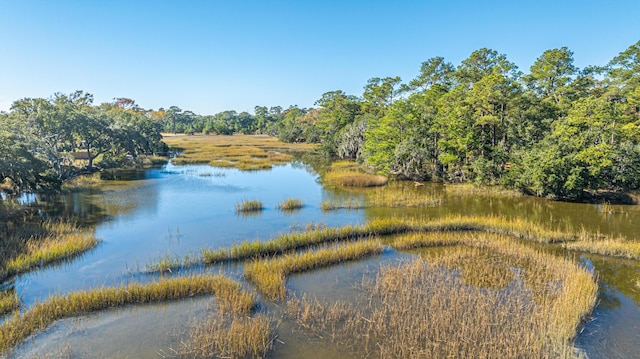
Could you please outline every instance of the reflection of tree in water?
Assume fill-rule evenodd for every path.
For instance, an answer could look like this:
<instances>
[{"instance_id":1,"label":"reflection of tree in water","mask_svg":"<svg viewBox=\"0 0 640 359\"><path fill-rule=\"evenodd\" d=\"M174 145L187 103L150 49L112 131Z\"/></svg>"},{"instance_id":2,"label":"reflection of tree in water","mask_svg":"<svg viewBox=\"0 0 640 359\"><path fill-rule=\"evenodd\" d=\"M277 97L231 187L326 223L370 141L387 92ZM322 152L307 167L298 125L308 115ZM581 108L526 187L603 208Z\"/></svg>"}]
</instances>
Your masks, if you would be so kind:
<instances>
[{"instance_id":1,"label":"reflection of tree in water","mask_svg":"<svg viewBox=\"0 0 640 359\"><path fill-rule=\"evenodd\" d=\"M621 303L619 297L620 294L632 299L637 306L640 306L640 288L638 288L636 282L640 276L640 263L630 260L626 260L594 255L585 255L593 264L598 275L599 283L601 288L599 298L600 302L598 307L602 310L609 310L621 308Z\"/></svg>"},{"instance_id":2,"label":"reflection of tree in water","mask_svg":"<svg viewBox=\"0 0 640 359\"><path fill-rule=\"evenodd\" d=\"M318 175L323 173L327 170L331 168L331 160L326 156L317 153L306 151L308 152L296 152L290 153L295 158L291 163L292 168L297 168L303 169L309 173L313 175Z\"/></svg>"}]
</instances>

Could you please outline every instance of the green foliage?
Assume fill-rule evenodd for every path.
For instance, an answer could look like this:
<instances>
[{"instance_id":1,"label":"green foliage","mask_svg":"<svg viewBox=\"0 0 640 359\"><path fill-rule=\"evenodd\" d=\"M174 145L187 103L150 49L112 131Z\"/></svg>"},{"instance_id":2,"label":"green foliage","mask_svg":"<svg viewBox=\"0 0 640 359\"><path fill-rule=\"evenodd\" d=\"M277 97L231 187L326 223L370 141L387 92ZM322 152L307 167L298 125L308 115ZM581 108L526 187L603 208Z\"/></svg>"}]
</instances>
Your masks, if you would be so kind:
<instances>
[{"instance_id":1,"label":"green foliage","mask_svg":"<svg viewBox=\"0 0 640 359\"><path fill-rule=\"evenodd\" d=\"M599 191L627 191L640 189L640 70L640 41L618 55L605 67L591 66L581 70L573 64L573 53L565 47L545 51L530 68L530 73L524 76L504 54L485 48L475 51L456 68L441 57L435 57L423 62L417 77L404 86L398 77L372 78L367 82L361 99L348 96L341 91L328 92L318 101L320 116L315 126L319 131L325 154L336 157L356 159L383 174L418 180L424 179L506 185L529 193L560 198L575 198Z\"/></svg>"},{"instance_id":2,"label":"green foliage","mask_svg":"<svg viewBox=\"0 0 640 359\"><path fill-rule=\"evenodd\" d=\"M107 159L102 165L113 163L121 164L117 159L135 158L140 155L166 151L166 146L161 140L160 125L135 104L133 100L121 98L111 103L92 107L93 95L80 91L68 95L57 93L50 100L25 98L14 102L10 113L0 115L0 159L0 180L7 182L17 191L30 190L57 189L63 181L76 175L78 171L77 164L73 162L73 152L86 154L86 169L94 170L94 161L100 157Z\"/></svg>"}]
</instances>

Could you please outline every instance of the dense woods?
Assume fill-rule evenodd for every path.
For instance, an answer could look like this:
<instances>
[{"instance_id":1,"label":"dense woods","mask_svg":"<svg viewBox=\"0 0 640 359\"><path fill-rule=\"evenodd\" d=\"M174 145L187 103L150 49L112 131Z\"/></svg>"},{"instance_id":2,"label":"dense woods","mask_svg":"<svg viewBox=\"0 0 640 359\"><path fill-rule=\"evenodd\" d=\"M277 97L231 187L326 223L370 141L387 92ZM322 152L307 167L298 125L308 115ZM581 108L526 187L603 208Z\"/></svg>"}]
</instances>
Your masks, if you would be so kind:
<instances>
[{"instance_id":1,"label":"dense woods","mask_svg":"<svg viewBox=\"0 0 640 359\"><path fill-rule=\"evenodd\" d=\"M607 191L623 192L640 189L640 40L604 65L579 69L574 64L573 53L566 47L545 51L524 74L500 52L485 48L477 50L456 66L437 56L423 62L416 77L404 82L398 77L371 78L360 96L350 95L340 90L325 92L311 109L256 106L253 113L230 111L204 116L172 106L167 109L143 110L132 100L123 98L97 106L92 105L92 96L81 91L68 95L56 94L50 99L24 99L14 102L10 112L0 115L0 175L18 189L53 187L69 176L69 152L87 151L90 169L99 154L102 166L114 165L137 155L164 151L160 131L191 134L196 133L226 135L236 133L273 135L284 141L318 143L326 156L356 160L375 172L407 179L502 185L540 196L560 198L579 198L590 192Z\"/></svg>"}]
</instances>

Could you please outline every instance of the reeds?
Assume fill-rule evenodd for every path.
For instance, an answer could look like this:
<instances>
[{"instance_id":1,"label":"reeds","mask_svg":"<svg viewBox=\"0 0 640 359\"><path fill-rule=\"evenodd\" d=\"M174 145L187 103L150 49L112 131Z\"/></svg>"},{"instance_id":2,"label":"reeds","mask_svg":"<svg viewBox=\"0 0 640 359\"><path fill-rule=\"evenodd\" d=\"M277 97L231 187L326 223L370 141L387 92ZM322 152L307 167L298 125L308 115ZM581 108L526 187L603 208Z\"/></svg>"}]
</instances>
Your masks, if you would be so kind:
<instances>
[{"instance_id":1,"label":"reeds","mask_svg":"<svg viewBox=\"0 0 640 359\"><path fill-rule=\"evenodd\" d=\"M255 284L259 291L266 297L272 300L280 300L284 299L286 293L285 282L287 276L292 273L326 266L347 261L360 259L374 254L381 253L383 249L382 244L378 241L369 240L365 241L354 242L317 249L311 249L302 252L283 255L278 257L266 259L259 259L245 264L244 269L245 277Z\"/></svg>"},{"instance_id":2,"label":"reeds","mask_svg":"<svg viewBox=\"0 0 640 359\"><path fill-rule=\"evenodd\" d=\"M520 219L516 219L494 216L447 216L435 219L414 219L392 218L376 219L362 225L351 225L340 227L321 227L315 228L310 231L284 234L268 241L246 241L226 248L216 249L204 249L197 255L189 255L188 259L173 258L163 259L162 263L151 263L146 266L147 272L160 272L172 270L179 267L186 266L209 264L230 260L241 260L249 258L279 254L286 251L334 241L363 238L375 235L382 236L412 232L471 231L482 231L492 233L508 235L517 238L543 243L570 241L577 239L575 234L558 230L541 228L538 224Z\"/></svg>"},{"instance_id":3,"label":"reeds","mask_svg":"<svg viewBox=\"0 0 640 359\"><path fill-rule=\"evenodd\" d=\"M430 207L437 206L443 203L444 199L443 195L439 193L433 193L426 190L425 187L408 186L404 183L393 182L386 186L368 191L364 192L366 196L366 205L369 207Z\"/></svg>"},{"instance_id":4,"label":"reeds","mask_svg":"<svg viewBox=\"0 0 640 359\"><path fill-rule=\"evenodd\" d=\"M239 212L255 212L262 211L264 208L262 201L258 200L245 200L235 205L237 206L236 207L236 211Z\"/></svg>"},{"instance_id":5,"label":"reeds","mask_svg":"<svg viewBox=\"0 0 640 359\"><path fill-rule=\"evenodd\" d=\"M263 358L271 347L274 337L273 320L262 314L258 314L251 317L221 314L216 312L209 315L205 321L194 325L188 340L180 342L179 357L185 358Z\"/></svg>"},{"instance_id":6,"label":"reeds","mask_svg":"<svg viewBox=\"0 0 640 359\"><path fill-rule=\"evenodd\" d=\"M611 236L591 235L584 230L581 231L577 241L561 244L565 248L571 250L586 252L615 257L625 258L629 259L640 260L640 241L634 240L630 240L622 236L618 237Z\"/></svg>"},{"instance_id":7,"label":"reeds","mask_svg":"<svg viewBox=\"0 0 640 359\"><path fill-rule=\"evenodd\" d=\"M323 201L321 204L321 210L327 212L325 211L329 211L341 209L354 210L360 209L365 207L361 202L355 199L350 198L341 201L331 200Z\"/></svg>"},{"instance_id":8,"label":"reeds","mask_svg":"<svg viewBox=\"0 0 640 359\"><path fill-rule=\"evenodd\" d=\"M302 200L293 198L289 198L280 203L276 206L279 210L286 211L291 211L298 210L302 208L303 208L304 204Z\"/></svg>"},{"instance_id":9,"label":"reeds","mask_svg":"<svg viewBox=\"0 0 640 359\"><path fill-rule=\"evenodd\" d=\"M551 228L544 228L539 224L518 218L509 218L498 216L468 216L453 215L432 219L412 219L394 218L376 219L362 225L350 225L342 227L319 227L307 232L287 233L268 241L246 241L226 248L216 249L204 249L197 255L190 254L188 259L170 258L159 263L148 263L146 270L150 272L161 272L184 266L210 264L230 260L239 260L282 253L286 251L329 242L369 237L373 235L384 236L395 234L427 232L456 232L475 231L499 234L539 243L556 243L577 241L573 243L563 243L566 248L574 250L592 251L600 254L640 259L636 242L619 239L609 242L597 239L601 236L589 234L583 231L578 233Z\"/></svg>"},{"instance_id":10,"label":"reeds","mask_svg":"<svg viewBox=\"0 0 640 359\"><path fill-rule=\"evenodd\" d=\"M448 184L444 187L447 193L451 194L460 195L487 195L505 197L520 197L524 195L522 193L515 190L508 189L500 186L494 186L478 185L470 183L457 183L455 184Z\"/></svg>"},{"instance_id":11,"label":"reeds","mask_svg":"<svg viewBox=\"0 0 640 359\"><path fill-rule=\"evenodd\" d=\"M208 164L219 167L231 167L249 171L256 170L269 169L274 165L283 164L291 161L293 156L283 152L305 152L315 147L307 144L292 144L280 142L275 138L267 136L238 135L228 136L174 136L164 135L163 141L171 147L183 150L172 162L177 165L196 164Z\"/></svg>"},{"instance_id":12,"label":"reeds","mask_svg":"<svg viewBox=\"0 0 640 359\"><path fill-rule=\"evenodd\" d=\"M2 253L2 261L0 265L0 281L17 274L26 272L37 267L42 267L73 256L78 255L95 247L98 243L93 229L82 229L68 222L45 222L41 227L29 230L34 232L25 239L19 232L7 241L8 245L4 246Z\"/></svg>"},{"instance_id":13,"label":"reeds","mask_svg":"<svg viewBox=\"0 0 640 359\"><path fill-rule=\"evenodd\" d=\"M367 187L382 186L386 184L388 180L388 178L384 176L371 174L363 173L355 169L333 168L323 176L323 182L327 185L334 186L357 187Z\"/></svg>"},{"instance_id":14,"label":"reeds","mask_svg":"<svg viewBox=\"0 0 640 359\"><path fill-rule=\"evenodd\" d=\"M4 290L0 292L0 316L15 310L19 308L19 299L15 290Z\"/></svg>"},{"instance_id":15,"label":"reeds","mask_svg":"<svg viewBox=\"0 0 640 359\"><path fill-rule=\"evenodd\" d=\"M255 295L243 291L239 283L220 275L210 276L198 275L194 276L166 279L146 284L132 283L115 288L108 287L72 292L66 295L53 295L46 300L35 304L22 314L17 315L0 325L0 353L6 352L33 333L43 330L55 321L64 318L125 305L165 301L191 297L201 295L212 294L216 296L216 305L223 311L229 311L235 313L250 313L256 304Z\"/></svg>"},{"instance_id":16,"label":"reeds","mask_svg":"<svg viewBox=\"0 0 640 359\"><path fill-rule=\"evenodd\" d=\"M83 189L92 188L102 184L102 180L99 171L95 173L86 175L81 175L74 178L68 181L65 181L62 185L62 189L68 191L75 191Z\"/></svg>"},{"instance_id":17,"label":"reeds","mask_svg":"<svg viewBox=\"0 0 640 359\"><path fill-rule=\"evenodd\" d=\"M466 284L456 270L463 262L455 255L429 259L429 263L419 259L396 266L383 266L375 277L363 280L362 288L367 297L362 306L356 307L349 303L333 302L326 304L305 298L289 300L286 307L289 314L305 330L309 329L316 334L331 338L345 348L350 348L361 356L412 358L418 357L513 358L570 358L576 356L571 344L579 325L594 307L597 296L597 285L594 276L575 262L537 251L500 236L477 234L460 240L497 251L506 261L506 267L512 271L510 284L502 289L488 289ZM430 245L437 240L429 237L426 241ZM479 278L483 273L467 273ZM457 241L445 240L450 244Z\"/></svg>"}]
</instances>

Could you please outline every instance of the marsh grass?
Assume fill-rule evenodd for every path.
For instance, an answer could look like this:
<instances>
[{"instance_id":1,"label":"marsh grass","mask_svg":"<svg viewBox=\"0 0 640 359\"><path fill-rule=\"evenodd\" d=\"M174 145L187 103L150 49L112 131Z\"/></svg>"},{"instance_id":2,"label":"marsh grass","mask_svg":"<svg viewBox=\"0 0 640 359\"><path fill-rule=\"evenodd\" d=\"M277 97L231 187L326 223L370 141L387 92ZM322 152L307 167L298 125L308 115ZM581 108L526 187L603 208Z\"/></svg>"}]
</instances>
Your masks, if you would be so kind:
<instances>
[{"instance_id":1,"label":"marsh grass","mask_svg":"<svg viewBox=\"0 0 640 359\"><path fill-rule=\"evenodd\" d=\"M279 210L286 211L292 211L301 209L304 205L303 201L299 199L289 198L280 203L276 206Z\"/></svg>"},{"instance_id":2,"label":"marsh grass","mask_svg":"<svg viewBox=\"0 0 640 359\"><path fill-rule=\"evenodd\" d=\"M622 236L617 237L609 235L610 236L605 236L598 234L590 234L583 229L580 233L576 241L568 243L563 243L562 246L566 249L610 256L636 260L640 260L640 241L634 240L630 240Z\"/></svg>"},{"instance_id":3,"label":"marsh grass","mask_svg":"<svg viewBox=\"0 0 640 359\"><path fill-rule=\"evenodd\" d=\"M19 305L19 299L17 293L13 290L4 290L0 292L0 316L18 309Z\"/></svg>"},{"instance_id":4,"label":"marsh grass","mask_svg":"<svg viewBox=\"0 0 640 359\"><path fill-rule=\"evenodd\" d=\"M98 243L93 229L82 229L69 222L47 222L37 227L26 227L14 233L2 246L0 270L0 282L17 274L23 273L38 267L42 267L80 254L94 248Z\"/></svg>"},{"instance_id":5,"label":"marsh grass","mask_svg":"<svg viewBox=\"0 0 640 359\"><path fill-rule=\"evenodd\" d=\"M359 238L416 232L441 232L482 231L491 233L508 235L517 238L542 243L562 242L576 240L576 235L571 232L565 232L555 229L545 229L538 224L520 219L492 216L459 216L454 215L431 219L417 219L391 218L375 219L363 225L349 225L341 227L317 227L305 232L286 233L267 241L246 241L226 248L214 249L202 249L198 255L190 255L187 259L173 258L166 258L160 262L147 264L146 272L163 272L186 266L203 265L232 260L233 261L279 254L287 251L334 241L354 240Z\"/></svg>"},{"instance_id":6,"label":"marsh grass","mask_svg":"<svg viewBox=\"0 0 640 359\"><path fill-rule=\"evenodd\" d=\"M141 155L140 158L141 164L144 166L151 166L155 167L164 165L168 163L168 158L169 157L165 156L145 155Z\"/></svg>"},{"instance_id":7,"label":"marsh grass","mask_svg":"<svg viewBox=\"0 0 640 359\"><path fill-rule=\"evenodd\" d=\"M452 254L426 261L418 259L395 266L382 266L378 274L363 280L362 289L368 297L365 305L356 307L350 303L339 302L321 303L317 300L291 298L285 307L290 316L303 328L323 337L328 337L341 346L364 356L409 358L413 357L518 358L568 358L576 356L571 344L579 325L592 310L597 299L597 284L593 275L573 261L540 252L501 236L482 234L469 235L458 241L451 239L439 241L435 238L424 238L428 246L437 243L472 243L474 249L480 248L496 250L501 256L499 267L504 268L503 259L508 258L507 263L512 272L509 278L509 285L498 290L481 288L464 281L459 268L467 264L466 255ZM479 278L486 273L465 273Z\"/></svg>"},{"instance_id":8,"label":"marsh grass","mask_svg":"<svg viewBox=\"0 0 640 359\"><path fill-rule=\"evenodd\" d=\"M382 244L376 240L367 240L331 246L325 248L313 249L280 256L272 258L259 259L245 264L244 269L245 277L256 285L259 291L266 297L272 300L281 300L285 298L286 292L285 284L286 278L289 274L340 263L364 258L382 252L383 248Z\"/></svg>"},{"instance_id":9,"label":"marsh grass","mask_svg":"<svg viewBox=\"0 0 640 359\"><path fill-rule=\"evenodd\" d=\"M216 298L216 304L221 311L242 314L249 314L256 305L256 295L245 292L238 283L221 275L209 276L199 275L195 276L166 279L146 284L131 283L117 288L109 287L78 291L63 295L54 295L42 302L38 302L23 313L16 315L0 325L0 353L6 352L33 333L43 330L55 321L64 318L120 306L180 299L202 295L213 294Z\"/></svg>"},{"instance_id":10,"label":"marsh grass","mask_svg":"<svg viewBox=\"0 0 640 359\"><path fill-rule=\"evenodd\" d=\"M393 182L386 186L373 189L369 191L365 191L366 199L366 205L369 207L431 207L441 205L444 201L444 195L430 192L423 186L408 186L404 183L398 182Z\"/></svg>"},{"instance_id":11,"label":"marsh grass","mask_svg":"<svg viewBox=\"0 0 640 359\"><path fill-rule=\"evenodd\" d=\"M351 198L341 201L329 201L323 202L321 206L324 211L339 209L354 209L376 207L432 207L440 205L444 202L444 195L429 190L429 187L407 185L406 182L393 181L384 186L380 187L362 188L349 188L348 192L359 197L363 198L361 201Z\"/></svg>"},{"instance_id":12,"label":"marsh grass","mask_svg":"<svg viewBox=\"0 0 640 359\"><path fill-rule=\"evenodd\" d=\"M236 211L239 212L258 212L263 210L264 208L262 201L258 200L245 200L235 205L237 206L236 207Z\"/></svg>"},{"instance_id":13,"label":"marsh grass","mask_svg":"<svg viewBox=\"0 0 640 359\"><path fill-rule=\"evenodd\" d=\"M284 152L303 152L311 150L314 146L306 144L292 144L280 142L275 138L267 136L242 135L224 136L192 136L163 134L163 141L171 147L180 149L181 153L172 161L175 165L198 164L208 164L218 167L231 167L249 171L256 170L269 169L274 165L285 164L292 160L293 156Z\"/></svg>"},{"instance_id":14,"label":"marsh grass","mask_svg":"<svg viewBox=\"0 0 640 359\"><path fill-rule=\"evenodd\" d=\"M78 176L68 181L65 181L62 185L62 189L66 191L77 191L85 189L97 187L103 183L99 172L96 173Z\"/></svg>"},{"instance_id":15,"label":"marsh grass","mask_svg":"<svg viewBox=\"0 0 640 359\"><path fill-rule=\"evenodd\" d=\"M326 212L340 209L355 210L361 209L365 207L361 202L355 199L350 198L341 201L333 200L329 200L321 202L321 210Z\"/></svg>"},{"instance_id":16,"label":"marsh grass","mask_svg":"<svg viewBox=\"0 0 640 359\"><path fill-rule=\"evenodd\" d=\"M458 184L448 184L444 187L447 194L451 194L460 195L486 195L504 197L520 197L524 195L520 192L515 190L508 189L500 186L487 186L477 185L470 183L462 183Z\"/></svg>"},{"instance_id":17,"label":"marsh grass","mask_svg":"<svg viewBox=\"0 0 640 359\"><path fill-rule=\"evenodd\" d=\"M180 342L179 357L186 358L263 358L271 348L274 337L274 329L273 320L262 314L257 314L251 317L234 315L227 315L216 312L209 314L205 320L194 325L187 340Z\"/></svg>"},{"instance_id":18,"label":"marsh grass","mask_svg":"<svg viewBox=\"0 0 640 359\"><path fill-rule=\"evenodd\" d=\"M323 175L323 183L330 186L357 187L365 187L384 186L388 181L387 177L379 175L370 174L364 173L356 169L340 167L336 168L334 167Z\"/></svg>"}]
</instances>

